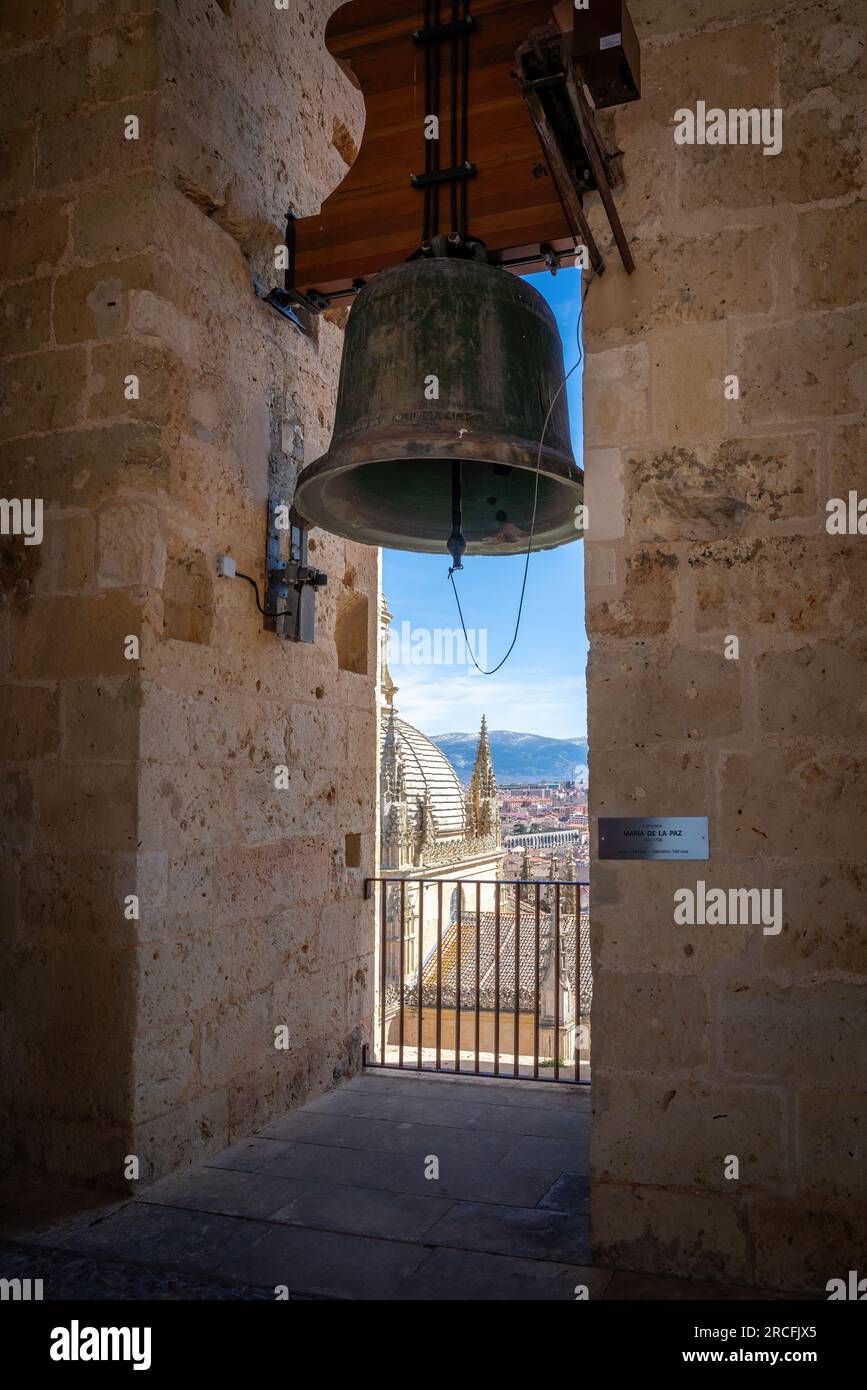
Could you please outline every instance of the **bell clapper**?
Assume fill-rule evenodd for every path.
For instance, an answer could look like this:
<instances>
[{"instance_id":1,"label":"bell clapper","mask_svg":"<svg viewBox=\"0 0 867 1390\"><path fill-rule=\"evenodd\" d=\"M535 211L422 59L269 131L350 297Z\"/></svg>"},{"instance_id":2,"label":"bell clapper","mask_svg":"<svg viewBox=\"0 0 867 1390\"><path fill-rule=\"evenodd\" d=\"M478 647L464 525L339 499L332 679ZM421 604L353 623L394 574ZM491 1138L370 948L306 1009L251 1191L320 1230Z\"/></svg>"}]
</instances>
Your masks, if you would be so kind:
<instances>
[{"instance_id":1,"label":"bell clapper","mask_svg":"<svg viewBox=\"0 0 867 1390\"><path fill-rule=\"evenodd\" d=\"M459 460L454 459L452 463L452 531L447 543L447 548L452 557L453 563L449 572L450 576L455 570L463 570L462 558L468 546L462 531L461 465Z\"/></svg>"}]
</instances>

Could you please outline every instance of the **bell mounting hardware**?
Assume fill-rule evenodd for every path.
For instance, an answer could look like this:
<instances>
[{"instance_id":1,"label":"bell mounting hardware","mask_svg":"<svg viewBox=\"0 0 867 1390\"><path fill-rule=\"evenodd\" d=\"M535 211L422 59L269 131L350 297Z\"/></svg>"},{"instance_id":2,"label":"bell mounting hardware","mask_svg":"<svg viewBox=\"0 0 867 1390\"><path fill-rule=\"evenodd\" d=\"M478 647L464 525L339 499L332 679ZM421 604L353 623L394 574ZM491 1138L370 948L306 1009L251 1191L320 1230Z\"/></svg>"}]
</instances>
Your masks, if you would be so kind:
<instances>
[{"instance_id":1,"label":"bell mounting hardware","mask_svg":"<svg viewBox=\"0 0 867 1390\"><path fill-rule=\"evenodd\" d=\"M365 97L366 123L360 151L340 184L316 214L294 220L287 239L288 259L284 285L267 296L272 306L304 330L312 315L331 304L349 303L372 276L421 254L439 254L433 240L446 237L448 254L474 255L470 242L480 243L490 262L521 274L575 264L577 240L586 244L597 274L603 269L602 256L589 238L582 205L586 194L600 194L626 270L632 270L632 261L611 193L622 180L620 151L608 153L595 121L594 108L638 98L639 49L623 0L595 0L584 10L565 0L552 8L549 0L351 0L332 14L325 31L325 46Z\"/></svg>"}]
</instances>

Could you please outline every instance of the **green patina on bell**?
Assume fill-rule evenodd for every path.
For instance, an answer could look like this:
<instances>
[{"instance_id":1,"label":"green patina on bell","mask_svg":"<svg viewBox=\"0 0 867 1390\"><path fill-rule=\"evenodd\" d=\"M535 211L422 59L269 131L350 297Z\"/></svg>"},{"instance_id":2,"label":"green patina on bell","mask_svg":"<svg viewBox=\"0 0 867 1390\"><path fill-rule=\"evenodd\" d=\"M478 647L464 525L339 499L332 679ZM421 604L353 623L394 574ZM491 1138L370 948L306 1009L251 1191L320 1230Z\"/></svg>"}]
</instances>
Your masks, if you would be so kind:
<instances>
[{"instance_id":1,"label":"green patina on bell","mask_svg":"<svg viewBox=\"0 0 867 1390\"><path fill-rule=\"evenodd\" d=\"M483 261L441 257L410 261L380 274L359 292L349 317L341 366L334 433L328 452L303 470L296 490L295 507L309 523L354 540L410 551L443 552L454 531L456 487L460 525L470 555L521 554L529 545L538 474L533 550L549 548L577 539L576 508L583 500L583 476L572 455L566 397L562 348L554 316L542 297L523 280Z\"/></svg>"}]
</instances>

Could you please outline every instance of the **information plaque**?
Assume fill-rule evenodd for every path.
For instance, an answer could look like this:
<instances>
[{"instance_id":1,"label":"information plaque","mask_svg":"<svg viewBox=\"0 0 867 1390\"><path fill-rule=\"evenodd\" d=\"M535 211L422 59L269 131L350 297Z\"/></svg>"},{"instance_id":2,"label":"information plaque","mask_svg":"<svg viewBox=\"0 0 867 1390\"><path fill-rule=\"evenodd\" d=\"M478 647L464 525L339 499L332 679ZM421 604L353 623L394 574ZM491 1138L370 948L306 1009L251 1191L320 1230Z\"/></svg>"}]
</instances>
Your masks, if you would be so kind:
<instances>
[{"instance_id":1,"label":"information plaque","mask_svg":"<svg viewBox=\"0 0 867 1390\"><path fill-rule=\"evenodd\" d=\"M709 858L708 835L708 817L657 817L599 818L599 859L684 860L705 860Z\"/></svg>"}]
</instances>

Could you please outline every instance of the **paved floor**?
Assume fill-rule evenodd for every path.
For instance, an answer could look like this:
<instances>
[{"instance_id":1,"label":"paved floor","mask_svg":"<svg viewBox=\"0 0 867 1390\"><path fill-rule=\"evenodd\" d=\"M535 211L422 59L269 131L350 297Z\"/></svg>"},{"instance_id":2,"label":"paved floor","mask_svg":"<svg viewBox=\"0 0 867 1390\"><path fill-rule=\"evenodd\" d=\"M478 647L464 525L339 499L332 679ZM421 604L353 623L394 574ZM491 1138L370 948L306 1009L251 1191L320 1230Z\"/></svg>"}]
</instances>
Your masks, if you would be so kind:
<instances>
[{"instance_id":1,"label":"paved floor","mask_svg":"<svg viewBox=\"0 0 867 1390\"><path fill-rule=\"evenodd\" d=\"M0 1251L0 1276L44 1278L46 1298L272 1298L279 1286L291 1297L378 1300L575 1300L577 1285L586 1285L591 1298L768 1298L772 1294L627 1273L590 1266L587 1160L590 1098L588 1090L545 1083L503 1082L369 1071L201 1165L146 1189L134 1198L35 1223L24 1214Z\"/></svg>"}]
</instances>

